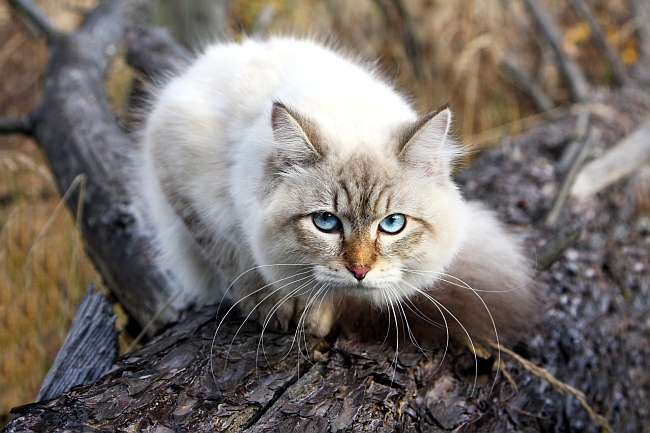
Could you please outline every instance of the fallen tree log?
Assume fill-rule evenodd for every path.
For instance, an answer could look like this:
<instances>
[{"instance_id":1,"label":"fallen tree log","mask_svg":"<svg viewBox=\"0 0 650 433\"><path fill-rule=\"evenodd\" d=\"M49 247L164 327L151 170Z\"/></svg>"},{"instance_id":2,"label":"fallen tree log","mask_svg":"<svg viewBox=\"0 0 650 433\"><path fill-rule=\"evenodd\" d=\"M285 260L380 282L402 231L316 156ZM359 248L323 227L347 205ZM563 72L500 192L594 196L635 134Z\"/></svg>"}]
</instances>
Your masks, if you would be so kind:
<instances>
[{"instance_id":1,"label":"fallen tree log","mask_svg":"<svg viewBox=\"0 0 650 433\"><path fill-rule=\"evenodd\" d=\"M116 316L113 311L111 303L106 299L101 291L96 291L94 286L90 285L72 323L66 339L42 384L36 400L49 400L77 385L91 383L103 376L110 370L118 356L118 336L115 326Z\"/></svg>"},{"instance_id":2,"label":"fallen tree log","mask_svg":"<svg viewBox=\"0 0 650 433\"><path fill-rule=\"evenodd\" d=\"M404 348L396 355L392 345L343 335L295 341L293 333L261 333L256 325L228 315L215 335L222 318L213 309L179 312L167 309L154 329L178 321L145 346L124 356L105 377L49 400L13 409L18 416L2 431L157 431L453 431L600 431L602 427L618 431L646 431L650 425L648 410L650 347L650 289L648 279L648 234L636 228L636 199L623 179L593 199L578 203L568 200L557 217L560 224L576 223L583 228L582 237L539 277L550 310L531 338L513 349L560 380L551 384L505 353L498 363L502 369L496 376L497 350L491 359L476 359L467 349L452 342L451 351L426 352ZM133 145L111 117L100 84L108 60L132 24L132 2L110 0L92 13L76 34L49 36L53 54L45 79L43 105L29 116L5 123L36 138L47 154L63 192L78 174L87 173L88 185L82 222L90 253L115 296L145 326L163 307L174 290L151 259L145 222L140 220L121 167ZM472 166L457 177L466 195L493 203L505 219L527 237L530 247L538 247L554 233L540 221L553 204L561 176L556 169L565 142L574 135L577 116L568 109L565 115L513 139L508 146L481 154ZM592 95L587 106L601 135L600 149L610 146L625 134L620 124L638 125L650 110L650 104L636 88L625 87L609 95ZM607 415L608 421L595 420L580 400L581 391L596 413ZM602 116L606 108L617 116Z\"/></svg>"}]
</instances>

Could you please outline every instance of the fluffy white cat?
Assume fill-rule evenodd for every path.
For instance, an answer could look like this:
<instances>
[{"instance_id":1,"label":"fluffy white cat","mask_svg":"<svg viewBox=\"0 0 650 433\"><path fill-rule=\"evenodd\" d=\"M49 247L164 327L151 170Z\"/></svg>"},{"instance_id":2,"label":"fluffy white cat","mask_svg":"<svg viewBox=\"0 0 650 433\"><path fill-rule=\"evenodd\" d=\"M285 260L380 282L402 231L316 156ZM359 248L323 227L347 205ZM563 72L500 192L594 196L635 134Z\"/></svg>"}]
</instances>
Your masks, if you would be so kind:
<instances>
[{"instance_id":1,"label":"fluffy white cat","mask_svg":"<svg viewBox=\"0 0 650 433\"><path fill-rule=\"evenodd\" d=\"M179 309L194 303L218 303L224 299L236 304L242 314L283 329L296 325L324 336L337 321L338 297L385 309L401 304L421 314L445 316L447 324L473 334L494 336L494 325L502 334L517 330L535 306L535 296L529 282L533 271L521 253L520 245L483 206L463 200L450 175L454 161L464 150L450 138L451 111L446 107L420 117L406 100L371 68L348 55L309 40L277 37L266 40L248 39L241 43L219 43L208 47L189 68L167 82L154 98L143 132L140 185L148 213L157 233L158 261L172 275L182 292L174 302Z\"/></svg>"}]
</instances>

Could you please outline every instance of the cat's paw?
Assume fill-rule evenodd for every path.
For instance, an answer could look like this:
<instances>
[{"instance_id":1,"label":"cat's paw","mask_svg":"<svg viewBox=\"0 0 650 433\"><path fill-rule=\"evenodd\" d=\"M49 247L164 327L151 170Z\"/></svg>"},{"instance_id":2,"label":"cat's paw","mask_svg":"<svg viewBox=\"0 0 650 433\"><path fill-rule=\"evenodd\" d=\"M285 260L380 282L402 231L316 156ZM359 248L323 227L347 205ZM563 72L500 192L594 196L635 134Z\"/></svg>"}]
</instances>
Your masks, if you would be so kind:
<instances>
[{"instance_id":1,"label":"cat's paw","mask_svg":"<svg viewBox=\"0 0 650 433\"><path fill-rule=\"evenodd\" d=\"M324 337L328 335L334 326L336 316L331 299L325 299L321 302L316 302L305 313L305 305L302 306L302 310L305 315L303 325L305 332L317 336Z\"/></svg>"},{"instance_id":2,"label":"cat's paw","mask_svg":"<svg viewBox=\"0 0 650 433\"><path fill-rule=\"evenodd\" d=\"M262 328L285 332L299 327L307 333L318 336L326 336L331 330L335 321L335 314L331 300L325 299L314 302L307 308L308 299L301 297L287 299L282 294L266 294L258 299L245 300L238 305L240 314L252 320L258 321Z\"/></svg>"}]
</instances>

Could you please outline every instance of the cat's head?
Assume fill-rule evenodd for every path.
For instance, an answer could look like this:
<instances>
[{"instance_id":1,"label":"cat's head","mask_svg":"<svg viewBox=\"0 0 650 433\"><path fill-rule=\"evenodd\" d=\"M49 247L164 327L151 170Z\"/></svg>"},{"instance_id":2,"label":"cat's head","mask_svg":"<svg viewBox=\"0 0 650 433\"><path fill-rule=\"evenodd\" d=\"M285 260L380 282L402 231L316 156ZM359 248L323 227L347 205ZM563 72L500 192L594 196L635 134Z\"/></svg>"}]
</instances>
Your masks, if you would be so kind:
<instances>
[{"instance_id":1,"label":"cat's head","mask_svg":"<svg viewBox=\"0 0 650 433\"><path fill-rule=\"evenodd\" d=\"M264 198L265 217L253 240L258 258L263 264L296 263L299 267L270 266L264 269L267 278L279 288L300 272L307 289L362 296L381 304L406 296L433 283L459 249L465 230L465 205L450 175L454 161L463 151L448 135L452 112L446 107L411 122L403 122L379 143L353 145L338 142L318 125L318 119L310 119L276 102L272 107L271 122L275 147L267 163ZM287 286L295 289L296 283Z\"/></svg>"}]
</instances>

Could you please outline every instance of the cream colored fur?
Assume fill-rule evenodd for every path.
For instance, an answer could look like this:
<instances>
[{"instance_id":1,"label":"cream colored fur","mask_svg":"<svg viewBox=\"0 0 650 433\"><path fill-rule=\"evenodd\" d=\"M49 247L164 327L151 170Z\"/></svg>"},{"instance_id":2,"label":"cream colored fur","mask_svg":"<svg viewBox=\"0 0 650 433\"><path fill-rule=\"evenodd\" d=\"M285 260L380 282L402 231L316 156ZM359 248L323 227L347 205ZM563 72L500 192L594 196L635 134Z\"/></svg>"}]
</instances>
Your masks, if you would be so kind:
<instances>
[{"instance_id":1,"label":"cream colored fur","mask_svg":"<svg viewBox=\"0 0 650 433\"><path fill-rule=\"evenodd\" d=\"M407 101L370 68L353 59L313 41L288 38L213 44L183 73L169 81L154 98L142 137L143 148L139 183L148 213L157 234L158 261L175 279L182 293L174 302L180 309L193 303L217 303L225 299L238 305L239 311L280 328L301 324L313 332L328 333L336 317L334 298L350 295L382 308L424 291L444 303L470 323L476 315L462 313L464 304L481 310L472 291L444 283L443 272L451 273L485 292L515 290L486 298L499 326L506 327L523 319L507 303L532 305L534 297L526 283L532 273L517 243L482 206L464 201L450 177L451 165L462 150L448 135L451 114L448 108L420 118ZM341 230L325 233L314 225L313 214L328 211L341 219ZM390 235L378 229L379 221L395 212L408 216L403 231ZM364 265L372 268L360 281L348 268ZM476 326L492 327L489 321Z\"/></svg>"}]
</instances>

